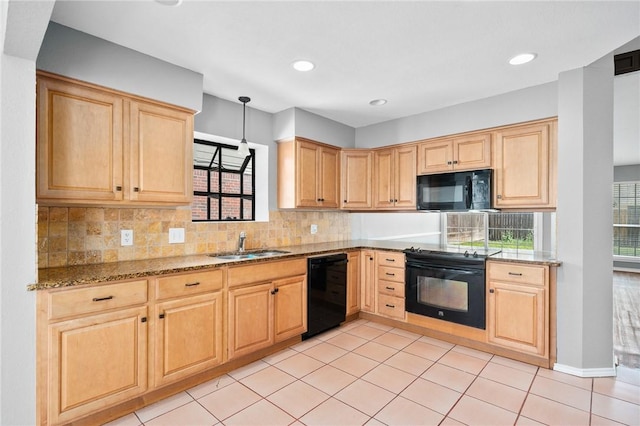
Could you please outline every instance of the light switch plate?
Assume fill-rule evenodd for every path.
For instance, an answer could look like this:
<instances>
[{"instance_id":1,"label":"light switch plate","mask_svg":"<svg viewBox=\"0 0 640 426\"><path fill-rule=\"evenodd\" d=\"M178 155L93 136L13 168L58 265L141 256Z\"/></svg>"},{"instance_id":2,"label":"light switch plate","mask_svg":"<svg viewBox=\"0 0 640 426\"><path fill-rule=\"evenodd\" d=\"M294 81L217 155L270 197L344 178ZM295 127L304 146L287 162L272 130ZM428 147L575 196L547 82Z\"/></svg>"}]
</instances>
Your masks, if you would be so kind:
<instances>
[{"instance_id":1,"label":"light switch plate","mask_svg":"<svg viewBox=\"0 0 640 426\"><path fill-rule=\"evenodd\" d=\"M184 243L185 241L185 229L183 228L169 228L169 242L170 244L177 243Z\"/></svg>"},{"instance_id":2,"label":"light switch plate","mask_svg":"<svg viewBox=\"0 0 640 426\"><path fill-rule=\"evenodd\" d=\"M312 224L310 228L310 233L312 234L316 234L318 232L318 228L317 224Z\"/></svg>"},{"instance_id":3,"label":"light switch plate","mask_svg":"<svg viewBox=\"0 0 640 426\"><path fill-rule=\"evenodd\" d=\"M132 246L133 244L133 230L121 230L121 246Z\"/></svg>"}]
</instances>

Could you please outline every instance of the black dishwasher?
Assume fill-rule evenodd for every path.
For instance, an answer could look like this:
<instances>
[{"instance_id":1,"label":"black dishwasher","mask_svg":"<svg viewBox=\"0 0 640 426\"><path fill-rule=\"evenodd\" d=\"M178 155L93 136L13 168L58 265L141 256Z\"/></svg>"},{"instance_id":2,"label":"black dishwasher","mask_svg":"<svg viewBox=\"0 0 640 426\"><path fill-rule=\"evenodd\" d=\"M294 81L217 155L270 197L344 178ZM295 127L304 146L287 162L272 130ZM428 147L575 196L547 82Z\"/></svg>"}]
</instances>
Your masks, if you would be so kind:
<instances>
[{"instance_id":1,"label":"black dishwasher","mask_svg":"<svg viewBox=\"0 0 640 426\"><path fill-rule=\"evenodd\" d=\"M347 255L343 253L308 258L308 272L307 276L308 284L307 301L307 332L302 335L303 340L323 332L339 325L346 320L346 292L347 270Z\"/></svg>"}]
</instances>

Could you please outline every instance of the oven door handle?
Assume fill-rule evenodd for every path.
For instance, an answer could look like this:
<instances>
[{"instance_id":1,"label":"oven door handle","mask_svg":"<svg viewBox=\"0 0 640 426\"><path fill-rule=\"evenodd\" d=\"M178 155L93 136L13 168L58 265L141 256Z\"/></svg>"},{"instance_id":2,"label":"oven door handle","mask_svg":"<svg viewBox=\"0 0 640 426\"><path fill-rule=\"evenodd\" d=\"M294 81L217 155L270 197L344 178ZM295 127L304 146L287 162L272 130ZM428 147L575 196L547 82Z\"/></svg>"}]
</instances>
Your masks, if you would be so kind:
<instances>
[{"instance_id":1,"label":"oven door handle","mask_svg":"<svg viewBox=\"0 0 640 426\"><path fill-rule=\"evenodd\" d=\"M465 188L465 203L466 209L470 209L472 204L472 199L473 191L472 180L470 176L466 176L464 190Z\"/></svg>"}]
</instances>

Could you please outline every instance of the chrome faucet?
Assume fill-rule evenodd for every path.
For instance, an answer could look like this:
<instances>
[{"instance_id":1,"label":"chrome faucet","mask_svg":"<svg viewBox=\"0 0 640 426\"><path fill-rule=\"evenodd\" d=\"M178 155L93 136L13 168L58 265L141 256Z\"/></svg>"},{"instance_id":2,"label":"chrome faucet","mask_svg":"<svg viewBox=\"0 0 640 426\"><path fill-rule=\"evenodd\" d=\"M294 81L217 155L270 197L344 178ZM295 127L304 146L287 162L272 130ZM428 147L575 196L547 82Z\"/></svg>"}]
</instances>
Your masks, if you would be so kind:
<instances>
[{"instance_id":1,"label":"chrome faucet","mask_svg":"<svg viewBox=\"0 0 640 426\"><path fill-rule=\"evenodd\" d=\"M245 244L246 234L243 230L241 233L240 231L238 246L238 252L244 252L245 250Z\"/></svg>"}]
</instances>

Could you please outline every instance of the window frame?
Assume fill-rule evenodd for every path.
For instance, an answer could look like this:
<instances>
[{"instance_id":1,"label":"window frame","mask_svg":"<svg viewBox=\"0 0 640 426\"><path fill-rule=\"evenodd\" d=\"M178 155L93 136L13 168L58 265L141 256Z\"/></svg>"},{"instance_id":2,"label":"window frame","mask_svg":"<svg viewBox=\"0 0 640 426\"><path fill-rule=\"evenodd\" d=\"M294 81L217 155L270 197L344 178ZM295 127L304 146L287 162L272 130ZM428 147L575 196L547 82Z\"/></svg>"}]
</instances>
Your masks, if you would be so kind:
<instances>
[{"instance_id":1,"label":"window frame","mask_svg":"<svg viewBox=\"0 0 640 426\"><path fill-rule=\"evenodd\" d=\"M200 138L196 135L194 138L194 144L201 144L211 146L216 148L209 167L193 164L193 170L202 170L207 172L207 191L198 191L194 189L193 194L195 203L195 196L207 197L206 219L197 219L192 216L191 220L198 223L205 222L230 222L234 221L243 222L252 222L256 221L256 157L255 149L249 147L250 155L246 157L242 165L239 170L226 169L223 167L212 167L214 158L222 155L222 148L233 150L237 150L239 146L217 141ZM240 217L228 218L223 218L223 199L236 198L240 199L239 214ZM235 175L239 175L240 188L239 193L231 193L223 192L223 174L228 173ZM249 164L251 164L251 186L252 190L250 194L244 194L244 188L245 182L244 178L245 174L244 172ZM245 201L251 201L251 219L243 217L245 212L244 205ZM212 219L212 198L217 199L217 205L218 219ZM218 187L216 192L211 188L212 174L218 173Z\"/></svg>"},{"instance_id":2,"label":"window frame","mask_svg":"<svg viewBox=\"0 0 640 426\"><path fill-rule=\"evenodd\" d=\"M616 247L620 253L620 245L618 240L618 245L616 246L616 238L615 234L616 228L639 228L640 224L619 223L615 220L616 214L615 215L616 210L620 210L620 206L619 202L622 197L615 198L616 191L615 186L626 185L630 184L635 185L634 191L635 207L636 209L640 209L640 197L637 196L640 185L640 181L622 181L618 182L613 182L612 191L612 224L613 230L612 253L614 260L629 262L636 262L640 263L640 245L634 248L636 255L616 254ZM620 194L620 188L618 188L618 194Z\"/></svg>"}]
</instances>

